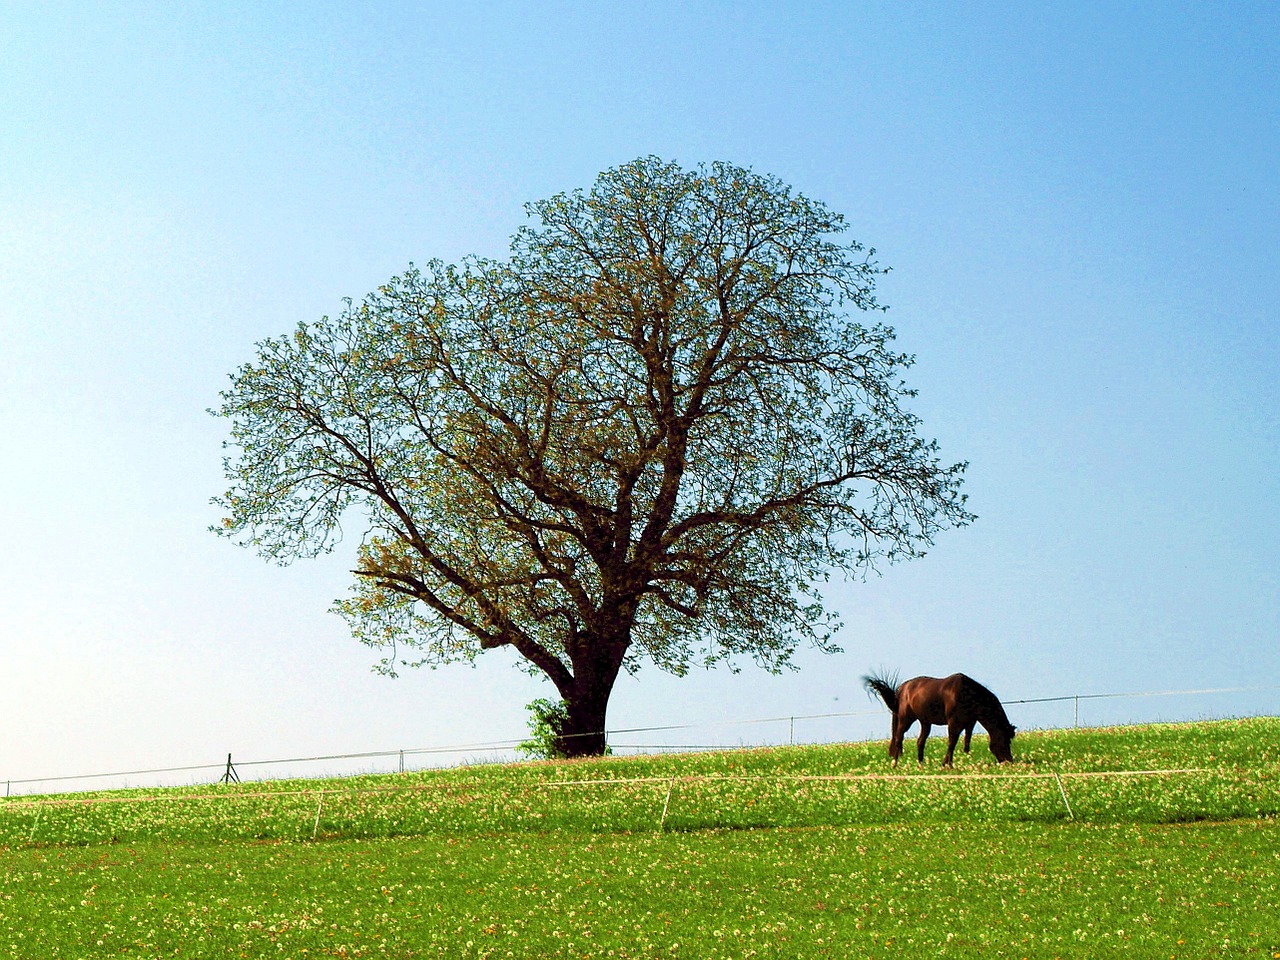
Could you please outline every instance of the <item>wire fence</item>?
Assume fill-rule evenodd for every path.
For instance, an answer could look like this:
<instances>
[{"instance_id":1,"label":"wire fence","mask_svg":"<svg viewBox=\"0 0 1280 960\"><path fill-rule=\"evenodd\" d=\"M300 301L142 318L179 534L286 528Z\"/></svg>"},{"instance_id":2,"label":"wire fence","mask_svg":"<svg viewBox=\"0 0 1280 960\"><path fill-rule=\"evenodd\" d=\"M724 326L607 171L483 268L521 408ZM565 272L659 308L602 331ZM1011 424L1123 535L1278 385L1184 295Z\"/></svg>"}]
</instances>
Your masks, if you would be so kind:
<instances>
[{"instance_id":1,"label":"wire fence","mask_svg":"<svg viewBox=\"0 0 1280 960\"><path fill-rule=\"evenodd\" d=\"M397 772L479 762L504 762L518 757L517 748L527 737L509 739L460 744L280 758L240 760L229 753L224 761L95 773L6 778L4 796L106 789L111 787L174 785L174 778L187 778L187 782L240 781L242 773L261 780L300 776L305 768L315 775L315 764L327 764L326 774L339 775L376 772ZM716 750L802 743L811 744L882 738L887 732L879 728L888 717L885 709L872 709L606 729L606 741L614 754ZM1004 706L1071 708L1071 724L1061 715L1048 714L1049 722L1038 723L1015 714L1014 718L1023 728L1081 726L1081 703L1087 707L1107 701L1275 692L1280 686L1245 686L1176 690L1082 694L1003 700ZM1131 712L1123 718L1101 714L1087 717L1090 726L1191 718L1185 710L1176 717L1139 717ZM725 736L725 731L756 732L755 736ZM708 735L690 743L693 730ZM876 725L849 722L876 718ZM797 724L801 724L801 739L796 738ZM1276 708L1269 703L1265 712L1274 713Z\"/></svg>"},{"instance_id":2,"label":"wire fence","mask_svg":"<svg viewBox=\"0 0 1280 960\"><path fill-rule=\"evenodd\" d=\"M552 832L628 833L862 825L933 821L1053 821L1151 823L1211 819L1264 818L1280 815L1280 769L1213 765L1156 769L951 772L797 774L780 771L734 774L701 772L625 777L562 778L567 768L541 767L528 776L419 778L384 781L224 790L209 786L187 791L22 798L0 801L0 848L48 844L86 844L143 841L161 834L168 841L367 839L409 836Z\"/></svg>"}]
</instances>

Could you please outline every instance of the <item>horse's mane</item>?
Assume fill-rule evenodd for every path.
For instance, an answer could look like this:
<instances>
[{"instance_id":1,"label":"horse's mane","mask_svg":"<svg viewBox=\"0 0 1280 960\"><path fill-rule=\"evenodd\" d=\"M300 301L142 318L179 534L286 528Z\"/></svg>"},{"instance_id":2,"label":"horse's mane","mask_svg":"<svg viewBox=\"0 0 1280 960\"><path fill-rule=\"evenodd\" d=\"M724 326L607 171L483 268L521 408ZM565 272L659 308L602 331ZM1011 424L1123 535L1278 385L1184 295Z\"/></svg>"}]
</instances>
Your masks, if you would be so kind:
<instances>
[{"instance_id":1,"label":"horse's mane","mask_svg":"<svg viewBox=\"0 0 1280 960\"><path fill-rule=\"evenodd\" d=\"M964 679L966 688L971 696L975 696L982 701L984 707L992 711L999 720L1012 732L1015 728L1009 720L1001 702L998 697L982 684L965 674L960 674Z\"/></svg>"}]
</instances>

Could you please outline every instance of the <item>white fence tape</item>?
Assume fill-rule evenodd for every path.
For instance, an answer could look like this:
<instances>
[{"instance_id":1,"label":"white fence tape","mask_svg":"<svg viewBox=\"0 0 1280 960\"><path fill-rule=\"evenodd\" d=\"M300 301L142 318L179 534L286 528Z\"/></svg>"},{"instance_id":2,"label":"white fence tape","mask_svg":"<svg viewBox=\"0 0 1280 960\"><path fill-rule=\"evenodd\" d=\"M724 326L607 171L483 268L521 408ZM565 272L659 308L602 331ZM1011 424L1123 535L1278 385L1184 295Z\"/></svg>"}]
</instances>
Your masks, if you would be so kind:
<instances>
[{"instance_id":1,"label":"white fence tape","mask_svg":"<svg viewBox=\"0 0 1280 960\"><path fill-rule=\"evenodd\" d=\"M665 832L680 791L676 788L704 783L763 784L829 783L850 785L912 782L936 790L975 785L1009 787L1034 781L1054 781L1068 818L1077 820L1063 780L1075 778L1116 778L1202 776L1239 776L1240 770L1217 767L1184 767L1151 769L1079 771L1048 771L969 773L944 772L805 774L697 774L666 776L532 780L504 785L503 795L569 788L653 787L663 801L656 831ZM311 819L310 839L317 839L327 801L335 801L344 796L389 795L449 790L459 784L437 780L433 782L384 784L375 786L325 787L318 789L259 790L238 788L210 789L200 792L135 793L88 797L67 797L0 800L0 817L20 811L35 812L26 843L34 843L45 812L53 808L88 811L102 805L192 802L221 804L255 800L299 801L298 817ZM310 799L316 802L314 817L310 817ZM1274 781L1276 777L1263 776L1258 779Z\"/></svg>"}]
</instances>

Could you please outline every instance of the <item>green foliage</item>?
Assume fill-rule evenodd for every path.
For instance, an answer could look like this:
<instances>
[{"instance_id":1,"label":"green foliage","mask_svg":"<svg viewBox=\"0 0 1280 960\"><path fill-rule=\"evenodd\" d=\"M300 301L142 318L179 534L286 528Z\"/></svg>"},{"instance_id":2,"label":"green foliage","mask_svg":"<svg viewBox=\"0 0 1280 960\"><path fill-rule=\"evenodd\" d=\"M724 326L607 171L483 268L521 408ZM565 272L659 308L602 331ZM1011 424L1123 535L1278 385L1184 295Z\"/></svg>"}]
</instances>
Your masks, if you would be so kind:
<instances>
[{"instance_id":1,"label":"green foliage","mask_svg":"<svg viewBox=\"0 0 1280 960\"><path fill-rule=\"evenodd\" d=\"M565 756L559 740L567 719L567 709L562 701L554 701L540 697L525 706L531 712L529 721L530 739L518 744L515 750L523 756L535 759L560 759Z\"/></svg>"}]
</instances>

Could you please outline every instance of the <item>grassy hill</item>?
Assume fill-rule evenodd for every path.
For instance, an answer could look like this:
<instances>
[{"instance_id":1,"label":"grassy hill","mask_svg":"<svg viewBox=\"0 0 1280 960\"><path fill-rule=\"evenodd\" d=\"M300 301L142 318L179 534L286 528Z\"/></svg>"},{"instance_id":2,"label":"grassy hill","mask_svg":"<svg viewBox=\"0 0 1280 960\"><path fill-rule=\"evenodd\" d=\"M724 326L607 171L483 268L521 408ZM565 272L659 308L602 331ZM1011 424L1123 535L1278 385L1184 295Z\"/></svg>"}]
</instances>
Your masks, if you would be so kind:
<instances>
[{"instance_id":1,"label":"grassy hill","mask_svg":"<svg viewBox=\"0 0 1280 960\"><path fill-rule=\"evenodd\" d=\"M728 957L765 956L1141 957L1280 956L1280 718L1217 722L1023 733L1015 740L1016 765L996 766L980 737L950 772L938 768L943 746L935 742L925 765L888 766L883 742L464 768L382 776L11 799L0 803L0 958L65 956Z\"/></svg>"}]
</instances>

